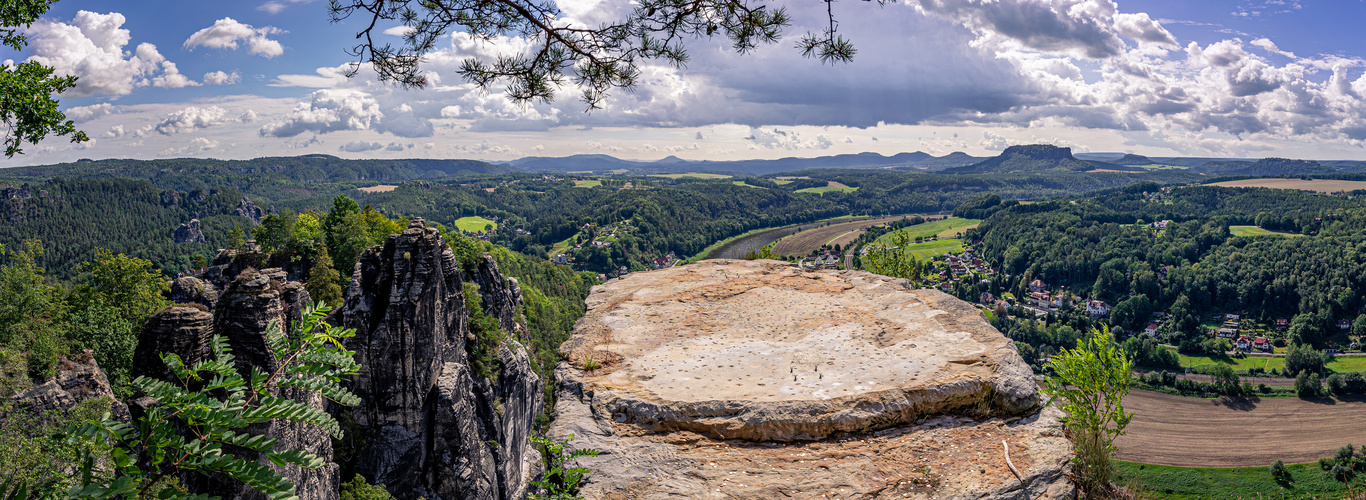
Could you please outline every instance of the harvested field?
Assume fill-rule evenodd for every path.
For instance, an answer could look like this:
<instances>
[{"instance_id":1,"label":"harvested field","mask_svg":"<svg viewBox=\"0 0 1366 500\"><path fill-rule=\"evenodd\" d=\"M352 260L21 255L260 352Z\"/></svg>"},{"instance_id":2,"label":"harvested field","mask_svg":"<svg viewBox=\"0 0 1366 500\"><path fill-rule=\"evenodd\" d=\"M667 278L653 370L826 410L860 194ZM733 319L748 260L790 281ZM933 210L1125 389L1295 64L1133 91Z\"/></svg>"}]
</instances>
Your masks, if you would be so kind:
<instances>
[{"instance_id":1,"label":"harvested field","mask_svg":"<svg viewBox=\"0 0 1366 500\"><path fill-rule=\"evenodd\" d=\"M372 193L389 192L394 190L399 186L395 185L377 185L358 189L361 191L367 193Z\"/></svg>"},{"instance_id":2,"label":"harvested field","mask_svg":"<svg viewBox=\"0 0 1366 500\"><path fill-rule=\"evenodd\" d=\"M675 179L685 178L708 179L721 179L730 178L733 176L721 174L706 173L690 172L688 173L662 174L653 174L648 177L657 177Z\"/></svg>"},{"instance_id":3,"label":"harvested field","mask_svg":"<svg viewBox=\"0 0 1366 500\"><path fill-rule=\"evenodd\" d=\"M869 227L894 221L904 217L896 216L838 223L823 227L812 228L784 238L775 245L773 253L780 255L789 255L804 256L826 244L839 244L843 246L854 240Z\"/></svg>"},{"instance_id":4,"label":"harvested field","mask_svg":"<svg viewBox=\"0 0 1366 500\"><path fill-rule=\"evenodd\" d=\"M1323 179L1269 178L1249 179L1215 183L1210 185L1224 187L1263 187L1277 189L1294 189L1327 193L1346 192L1356 190L1366 189L1366 181L1359 181Z\"/></svg>"},{"instance_id":5,"label":"harvested field","mask_svg":"<svg viewBox=\"0 0 1366 500\"><path fill-rule=\"evenodd\" d=\"M829 192L852 192L857 190L857 187L853 187L834 181L827 181L827 185L823 187L799 189L794 192L797 193L806 193L823 194Z\"/></svg>"},{"instance_id":6,"label":"harvested field","mask_svg":"<svg viewBox=\"0 0 1366 500\"><path fill-rule=\"evenodd\" d=\"M1264 466L1278 460L1288 463L1308 462L1332 454L1344 444L1366 442L1366 428L1360 424L1366 413L1366 404L1360 401L1283 399L1201 399L1134 390L1124 400L1125 409L1136 413L1126 434L1117 439L1118 459L1153 464L1198 467Z\"/></svg>"}]
</instances>

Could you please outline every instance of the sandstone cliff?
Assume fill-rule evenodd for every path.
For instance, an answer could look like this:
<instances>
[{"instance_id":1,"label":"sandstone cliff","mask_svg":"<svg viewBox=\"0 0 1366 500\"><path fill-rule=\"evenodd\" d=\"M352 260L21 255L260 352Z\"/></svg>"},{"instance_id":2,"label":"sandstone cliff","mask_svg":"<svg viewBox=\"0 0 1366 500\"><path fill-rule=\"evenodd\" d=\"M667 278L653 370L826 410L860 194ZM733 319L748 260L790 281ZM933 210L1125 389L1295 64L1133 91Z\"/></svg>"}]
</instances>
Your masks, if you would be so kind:
<instances>
[{"instance_id":1,"label":"sandstone cliff","mask_svg":"<svg viewBox=\"0 0 1366 500\"><path fill-rule=\"evenodd\" d=\"M103 398L111 401L110 410L111 414L115 419L126 421L130 418L127 406L117 401L105 374L99 367L89 349L71 358L64 358L59 361L55 376L15 396L15 406L29 408L40 414L52 410L70 410L83 401Z\"/></svg>"},{"instance_id":2,"label":"sandstone cliff","mask_svg":"<svg viewBox=\"0 0 1366 500\"><path fill-rule=\"evenodd\" d=\"M580 462L596 472L582 493L585 498L1061 498L1072 492L1066 478L1070 449L1054 408L1042 410L1032 374L1012 345L970 305L934 290L912 290L907 281L854 271L805 272L782 262L712 260L686 266L629 275L594 288L587 301L589 310L560 351L568 360L556 369L557 401L550 436L559 439L574 433L574 446L601 449L603 454ZM1004 442L1019 476L1006 465Z\"/></svg>"},{"instance_id":3,"label":"sandstone cliff","mask_svg":"<svg viewBox=\"0 0 1366 500\"><path fill-rule=\"evenodd\" d=\"M346 384L364 401L359 407L328 409L350 424L351 443L364 443L346 465L403 499L521 499L540 461L528 438L542 406L542 386L524 346L515 340L524 327L517 322L516 309L523 299L515 280L502 276L494 259L483 255L461 263L436 231L417 218L408 229L361 254L343 307L332 319L358 331L348 344L364 368ZM226 337L242 371L257 366L270 370L278 362L266 347L263 334L269 321L295 322L308 299L307 291L279 267L258 271L257 267L272 262L269 255L249 251L223 251L202 275L176 279L170 294L179 305L161 310L146 323L135 356L135 375L169 377L157 353L176 352L189 364L209 356L209 342L214 333ZM491 378L482 378L471 369L470 352L477 344L468 322L466 283L475 284L479 295L472 300L510 336L493 347L497 368ZM323 431L308 426L277 422L253 430L281 440L277 446L304 449L330 460L334 457L333 443ZM296 483L300 500L330 500L338 498L340 466L332 462L320 470L285 469L284 474ZM218 479L187 475L183 480L190 490L234 499L260 497L242 486ZM325 402L313 394L283 393L322 408ZM143 397L139 405L155 404Z\"/></svg>"},{"instance_id":4,"label":"sandstone cliff","mask_svg":"<svg viewBox=\"0 0 1366 500\"><path fill-rule=\"evenodd\" d=\"M464 282L477 283L483 310L510 333L522 330L513 318L521 297L515 281L502 276L493 260L485 256L472 263L461 263L435 230L417 218L402 234L390 236L384 245L366 250L359 258L341 315L343 325L358 332L347 344L364 368L347 385L365 401L349 412L367 446L359 452L354 470L406 500L420 496L433 500L522 498L539 458L527 439L542 405L540 383L525 348L513 339L499 345L495 354L500 368L492 379L480 378L471 367L472 351L479 343L468 326Z\"/></svg>"},{"instance_id":5,"label":"sandstone cliff","mask_svg":"<svg viewBox=\"0 0 1366 500\"><path fill-rule=\"evenodd\" d=\"M278 362L267 347L265 334L270 321L279 321L286 331L299 317L309 297L301 284L287 280L284 272L277 269L258 271L249 269L238 274L223 291L212 313L201 304L170 306L152 316L145 324L135 353L133 375L169 379L170 374L158 357L161 352L176 352L188 365L209 358L212 335L220 335L227 340L236 357L238 372L249 379L252 366L258 366L267 371L275 370ZM268 435L277 439L276 449L302 449L329 460L333 454L331 439L325 431L311 425L277 420L273 422L248 428L250 432ZM334 500L339 497L340 467L330 463L318 469L305 469L294 466L281 468L260 457L254 457L264 465L275 467L295 484L300 500ZM262 500L266 497L241 484L222 477L207 477L197 473L186 473L180 479L189 491L232 499ZM325 408L325 400L318 395L295 390L278 390L276 395L293 398L321 409ZM144 397L134 402L134 412L156 402ZM194 282L185 282L181 288L192 290L197 288ZM238 456L251 459L253 453L239 450Z\"/></svg>"},{"instance_id":6,"label":"sandstone cliff","mask_svg":"<svg viewBox=\"0 0 1366 500\"><path fill-rule=\"evenodd\" d=\"M197 219L192 219L189 223L183 224L176 228L173 233L173 241L178 244L195 243L203 243L207 241L205 236L202 231L201 222Z\"/></svg>"}]
</instances>

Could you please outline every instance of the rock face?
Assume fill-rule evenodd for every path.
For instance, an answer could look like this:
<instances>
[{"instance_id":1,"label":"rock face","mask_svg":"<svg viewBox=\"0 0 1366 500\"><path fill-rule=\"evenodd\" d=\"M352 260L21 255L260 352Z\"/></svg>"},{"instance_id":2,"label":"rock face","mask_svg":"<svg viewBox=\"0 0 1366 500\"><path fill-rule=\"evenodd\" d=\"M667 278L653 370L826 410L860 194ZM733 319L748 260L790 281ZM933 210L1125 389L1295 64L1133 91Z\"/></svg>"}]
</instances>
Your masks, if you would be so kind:
<instances>
[{"instance_id":1,"label":"rock face","mask_svg":"<svg viewBox=\"0 0 1366 500\"><path fill-rule=\"evenodd\" d=\"M171 284L170 295L171 301L177 304L198 304L211 309L217 303L218 293L213 284L192 276L184 276L174 279Z\"/></svg>"},{"instance_id":2,"label":"rock face","mask_svg":"<svg viewBox=\"0 0 1366 500\"><path fill-rule=\"evenodd\" d=\"M1062 434L1056 410L1042 410L1032 374L1012 345L971 306L938 291L909 289L907 281L854 271L805 272L781 262L711 260L686 266L629 275L595 288L587 300L589 310L560 351L570 361L557 368L557 406L551 436L577 435L574 446L597 448L605 453L581 463L596 471L583 494L587 498L755 498L818 497L1015 498L1061 497L1070 492L1065 475L1071 447ZM1004 462L1003 440L1023 477L1017 479Z\"/></svg>"},{"instance_id":3,"label":"rock face","mask_svg":"<svg viewBox=\"0 0 1366 500\"><path fill-rule=\"evenodd\" d=\"M57 374L52 378L16 396L16 406L31 408L40 414L52 410L69 410L86 400L101 398L108 398L111 402L110 412L114 418L125 422L130 418L127 406L117 401L106 376L95 361L91 352L87 349L73 359L64 358L58 363Z\"/></svg>"},{"instance_id":4,"label":"rock face","mask_svg":"<svg viewBox=\"0 0 1366 500\"><path fill-rule=\"evenodd\" d=\"M188 223L180 225L173 233L173 241L178 244L195 243L203 243L207 241L205 236L202 231L200 223L198 219L193 219Z\"/></svg>"},{"instance_id":5,"label":"rock face","mask_svg":"<svg viewBox=\"0 0 1366 500\"><path fill-rule=\"evenodd\" d=\"M144 326L135 354L133 374L166 379L171 375L157 353L174 351L188 364L209 358L212 335L220 335L228 341L237 360L238 372L249 379L252 365L268 371L275 369L278 362L266 346L265 335L270 322L277 321L286 329L297 320L308 297L302 285L287 280L283 271L268 269L261 271L248 270L237 275L218 298L214 314L199 304L171 306L153 315ZM273 422L248 428L250 432L268 435L278 440L276 449L301 449L330 460L333 455L331 439L325 431L314 426L277 420ZM257 458L265 465L275 467L295 484L300 500L334 500L339 497L340 477L338 465L330 463L318 469L304 469L294 466L279 468L263 458ZM180 479L191 492L220 496L226 499L265 499L262 494L222 477L208 477L195 473L187 473ZM321 396L293 390L279 390L276 396L289 397L323 409L326 403ZM147 398L141 398L140 404L154 404ZM249 452L237 455L249 459Z\"/></svg>"},{"instance_id":6,"label":"rock face","mask_svg":"<svg viewBox=\"0 0 1366 500\"><path fill-rule=\"evenodd\" d=\"M406 500L422 496L434 500L522 498L539 457L527 440L541 406L541 386L524 347L513 341L504 342L497 353L501 368L492 381L478 377L471 369L469 349L473 347L465 306L465 281L479 285L483 309L511 332L521 331L513 318L521 297L514 281L501 276L494 261L486 256L466 270L435 230L416 218L408 229L360 255L341 315L342 324L358 332L347 344L364 368L347 384L364 402L349 412L368 445L358 453L355 471Z\"/></svg>"},{"instance_id":7,"label":"rock face","mask_svg":"<svg viewBox=\"0 0 1366 500\"><path fill-rule=\"evenodd\" d=\"M254 225L259 223L260 219L266 215L265 211L256 205L244 196L239 203L238 207L232 214L247 218Z\"/></svg>"}]
</instances>

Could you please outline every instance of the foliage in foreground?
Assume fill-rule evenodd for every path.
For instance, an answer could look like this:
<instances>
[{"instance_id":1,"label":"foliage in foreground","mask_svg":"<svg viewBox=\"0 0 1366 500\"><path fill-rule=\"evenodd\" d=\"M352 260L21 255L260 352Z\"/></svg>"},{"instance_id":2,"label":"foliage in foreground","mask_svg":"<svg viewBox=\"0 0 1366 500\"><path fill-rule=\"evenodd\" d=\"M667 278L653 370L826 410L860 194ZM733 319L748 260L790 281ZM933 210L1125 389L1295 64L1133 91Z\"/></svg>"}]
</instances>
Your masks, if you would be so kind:
<instances>
[{"instance_id":1,"label":"foliage in foreground","mask_svg":"<svg viewBox=\"0 0 1366 500\"><path fill-rule=\"evenodd\" d=\"M532 486L542 488L544 493L533 493L528 496L532 500L579 500L578 493L587 475L591 473L590 469L574 466L568 466L568 462L581 457L596 457L601 451L585 448L573 448L568 444L576 437L572 434L559 442L533 435L531 439L537 446L541 447L546 469L544 475L539 479L531 482Z\"/></svg>"},{"instance_id":2,"label":"foliage in foreground","mask_svg":"<svg viewBox=\"0 0 1366 500\"><path fill-rule=\"evenodd\" d=\"M239 373L226 340L216 335L212 342L213 358L188 366L174 353L162 353L162 359L176 378L176 384L139 376L132 385L159 402L133 425L118 422L107 415L70 431L69 443L81 450L80 484L68 490L71 498L88 499L142 497L182 471L219 473L239 481L274 500L295 498L295 485L271 468L224 452L236 448L254 451L278 466L321 467L325 459L299 449L273 451L276 440L245 430L248 426L280 419L319 426L337 438L343 437L339 423L325 411L277 394L290 389L320 394L341 405L355 406L360 399L339 385L342 376L356 374L360 367L340 341L355 334L352 330L331 327L323 320L330 308L322 305L306 307L301 322L286 336L278 321L269 324L266 343L278 361L278 368L270 374L253 365L249 381ZM159 498L204 498L169 489L160 489Z\"/></svg>"},{"instance_id":3,"label":"foliage in foreground","mask_svg":"<svg viewBox=\"0 0 1366 500\"><path fill-rule=\"evenodd\" d=\"M1061 399L1061 409L1068 414L1064 419L1076 452L1074 463L1079 484L1089 496L1103 497L1111 487L1113 471L1111 458L1116 449L1112 440L1121 435L1134 414L1124 411L1122 399L1130 389L1132 362L1112 339L1108 329L1095 329L1077 342L1075 349L1064 349L1049 361L1048 367L1053 374L1047 379L1044 393L1052 396L1051 402Z\"/></svg>"}]
</instances>

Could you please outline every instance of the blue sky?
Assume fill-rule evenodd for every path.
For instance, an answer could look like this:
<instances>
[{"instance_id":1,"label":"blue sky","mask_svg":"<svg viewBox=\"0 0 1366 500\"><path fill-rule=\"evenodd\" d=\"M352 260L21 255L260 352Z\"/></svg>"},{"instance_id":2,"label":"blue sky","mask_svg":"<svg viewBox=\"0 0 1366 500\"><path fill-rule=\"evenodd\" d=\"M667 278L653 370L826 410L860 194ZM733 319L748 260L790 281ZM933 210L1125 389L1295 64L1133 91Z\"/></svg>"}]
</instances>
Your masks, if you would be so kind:
<instances>
[{"instance_id":1,"label":"blue sky","mask_svg":"<svg viewBox=\"0 0 1366 500\"><path fill-rule=\"evenodd\" d=\"M460 35L446 37L424 66L436 85L409 92L378 82L368 70L349 80L339 75L360 20L331 24L322 0L258 0L239 2L102 1L62 0L29 31L31 46L23 53L0 52L0 61L37 59L81 78L81 85L62 96L63 107L95 141L80 146L49 139L6 164L41 164L85 158L249 157L322 153L354 158L439 157L491 159L597 153L647 160L672 155L692 159L776 158L870 151L993 154L1012 144L1045 142L1087 150L1155 155L1366 159L1366 45L1360 42L1359 20L1366 19L1366 4L1359 0L1144 0L915 0L887 5L850 1L835 3L841 29L860 49L854 63L832 66L801 58L791 46L796 36L823 23L823 11L808 2L787 4L796 21L782 42L739 57L718 41L694 40L688 67L645 66L639 91L614 93L606 109L586 115L572 88L551 105L518 106L464 83L455 72L461 59L524 50L523 40L506 39L482 46ZM593 24L619 16L628 3L617 0L560 0L566 21Z\"/></svg>"}]
</instances>

